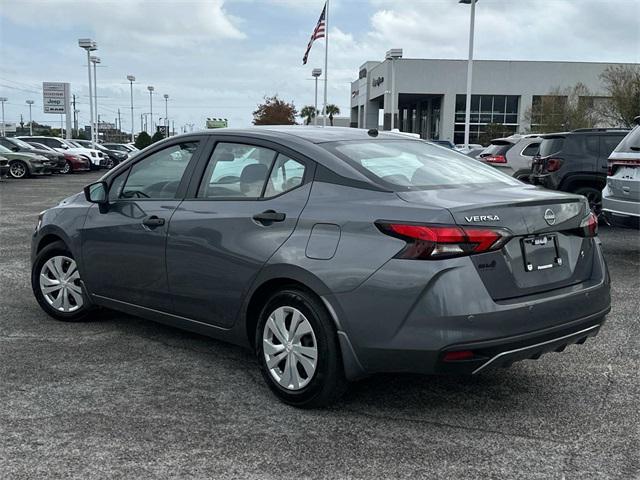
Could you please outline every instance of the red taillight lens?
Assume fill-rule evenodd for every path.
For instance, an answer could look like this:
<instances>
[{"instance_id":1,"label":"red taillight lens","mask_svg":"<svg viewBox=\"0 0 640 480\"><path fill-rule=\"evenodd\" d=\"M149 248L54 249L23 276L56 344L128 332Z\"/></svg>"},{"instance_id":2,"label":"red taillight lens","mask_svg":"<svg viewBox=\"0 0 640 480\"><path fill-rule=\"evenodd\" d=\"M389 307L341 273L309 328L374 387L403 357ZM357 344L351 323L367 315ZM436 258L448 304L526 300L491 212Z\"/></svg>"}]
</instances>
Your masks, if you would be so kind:
<instances>
[{"instance_id":1,"label":"red taillight lens","mask_svg":"<svg viewBox=\"0 0 640 480\"><path fill-rule=\"evenodd\" d=\"M503 155L489 155L491 156L484 157L483 160L488 163L507 163L506 157Z\"/></svg>"},{"instance_id":2,"label":"red taillight lens","mask_svg":"<svg viewBox=\"0 0 640 480\"><path fill-rule=\"evenodd\" d=\"M597 236L598 230L598 219L596 215L591 211L588 216L583 219L578 230L578 234L583 237L593 237Z\"/></svg>"},{"instance_id":3,"label":"red taillight lens","mask_svg":"<svg viewBox=\"0 0 640 480\"><path fill-rule=\"evenodd\" d=\"M559 158L547 158L545 161L545 170L549 172L554 172L558 170L561 166L563 162L563 160Z\"/></svg>"},{"instance_id":4,"label":"red taillight lens","mask_svg":"<svg viewBox=\"0 0 640 480\"><path fill-rule=\"evenodd\" d=\"M454 351L446 352L443 357L443 361L447 362L454 361L468 360L474 357L473 351L468 350L464 351Z\"/></svg>"},{"instance_id":5,"label":"red taillight lens","mask_svg":"<svg viewBox=\"0 0 640 480\"><path fill-rule=\"evenodd\" d=\"M398 258L413 259L433 259L454 257L500 249L511 237L509 232L502 229L432 225L421 225L378 222L377 226L384 233L406 241L407 245L397 256Z\"/></svg>"},{"instance_id":6,"label":"red taillight lens","mask_svg":"<svg viewBox=\"0 0 640 480\"><path fill-rule=\"evenodd\" d=\"M636 167L640 166L640 159L618 159L614 160L608 160L608 175L610 176L614 175L615 172L618 167L631 166Z\"/></svg>"}]
</instances>

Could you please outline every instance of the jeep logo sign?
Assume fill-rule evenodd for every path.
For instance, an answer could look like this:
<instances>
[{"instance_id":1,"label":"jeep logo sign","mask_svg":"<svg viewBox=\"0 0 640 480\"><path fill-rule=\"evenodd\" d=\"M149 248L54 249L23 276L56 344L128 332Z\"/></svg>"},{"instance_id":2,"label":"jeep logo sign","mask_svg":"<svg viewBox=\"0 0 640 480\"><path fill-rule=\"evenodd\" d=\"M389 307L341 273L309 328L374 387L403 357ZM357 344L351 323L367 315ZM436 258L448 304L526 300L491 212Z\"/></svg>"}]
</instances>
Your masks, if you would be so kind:
<instances>
[{"instance_id":1,"label":"jeep logo sign","mask_svg":"<svg viewBox=\"0 0 640 480\"><path fill-rule=\"evenodd\" d=\"M377 87L383 83L385 78L380 76L372 80L372 85L373 87Z\"/></svg>"},{"instance_id":2,"label":"jeep logo sign","mask_svg":"<svg viewBox=\"0 0 640 480\"><path fill-rule=\"evenodd\" d=\"M499 221L500 219L498 215L477 215L475 216L464 216L465 220L469 223L480 222L495 221Z\"/></svg>"}]
</instances>

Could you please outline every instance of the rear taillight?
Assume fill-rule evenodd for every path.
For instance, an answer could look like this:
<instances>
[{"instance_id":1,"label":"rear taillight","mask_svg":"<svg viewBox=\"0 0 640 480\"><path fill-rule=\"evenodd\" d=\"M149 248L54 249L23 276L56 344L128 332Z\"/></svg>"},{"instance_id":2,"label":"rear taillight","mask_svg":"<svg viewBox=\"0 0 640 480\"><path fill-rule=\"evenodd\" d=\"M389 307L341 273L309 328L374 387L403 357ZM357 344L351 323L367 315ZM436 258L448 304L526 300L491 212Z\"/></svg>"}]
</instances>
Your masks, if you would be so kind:
<instances>
[{"instance_id":1,"label":"rear taillight","mask_svg":"<svg viewBox=\"0 0 640 480\"><path fill-rule=\"evenodd\" d=\"M496 250L505 245L512 236L507 230L491 228L409 224L385 222L375 223L383 233L406 241L408 245L395 257L407 259L419 259L424 260L455 257Z\"/></svg>"},{"instance_id":2,"label":"rear taillight","mask_svg":"<svg viewBox=\"0 0 640 480\"><path fill-rule=\"evenodd\" d=\"M640 159L617 159L613 160L608 160L608 175L610 176L614 175L615 172L618 167L631 166L636 167L640 166Z\"/></svg>"},{"instance_id":3,"label":"rear taillight","mask_svg":"<svg viewBox=\"0 0 640 480\"><path fill-rule=\"evenodd\" d=\"M574 230L576 234L582 237L595 237L598 232L598 219L596 215L592 212L590 212L589 215L582 220L578 229Z\"/></svg>"},{"instance_id":4,"label":"rear taillight","mask_svg":"<svg viewBox=\"0 0 640 480\"><path fill-rule=\"evenodd\" d=\"M558 170L561 166L563 162L564 161L560 158L556 158L552 157L553 158L549 158L545 159L545 170L549 172L554 172Z\"/></svg>"},{"instance_id":5,"label":"rear taillight","mask_svg":"<svg viewBox=\"0 0 640 480\"><path fill-rule=\"evenodd\" d=\"M488 163L498 163L500 164L507 163L506 157L503 155L490 155L485 157L484 156L483 160Z\"/></svg>"}]
</instances>

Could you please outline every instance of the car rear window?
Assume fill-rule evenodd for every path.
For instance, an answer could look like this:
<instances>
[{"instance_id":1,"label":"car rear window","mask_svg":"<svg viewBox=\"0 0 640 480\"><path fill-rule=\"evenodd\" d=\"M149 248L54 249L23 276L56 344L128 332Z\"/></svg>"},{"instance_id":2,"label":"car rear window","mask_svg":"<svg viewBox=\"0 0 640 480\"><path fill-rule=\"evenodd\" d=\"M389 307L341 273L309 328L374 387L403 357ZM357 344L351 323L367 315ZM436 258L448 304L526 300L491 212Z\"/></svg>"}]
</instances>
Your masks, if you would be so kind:
<instances>
[{"instance_id":1,"label":"car rear window","mask_svg":"<svg viewBox=\"0 0 640 480\"><path fill-rule=\"evenodd\" d=\"M547 138L543 139L540 145L539 154L542 158L556 153L562 150L564 145L564 137L554 137L552 138Z\"/></svg>"},{"instance_id":2,"label":"car rear window","mask_svg":"<svg viewBox=\"0 0 640 480\"><path fill-rule=\"evenodd\" d=\"M487 184L498 184L519 185L518 181L489 166L484 165L462 154L420 141L390 140L373 140L369 141L349 141L328 143L322 145L327 149L373 180L396 189L405 190L452 186Z\"/></svg>"},{"instance_id":3,"label":"car rear window","mask_svg":"<svg viewBox=\"0 0 640 480\"><path fill-rule=\"evenodd\" d=\"M481 153L481 156L504 155L514 144L491 144Z\"/></svg>"},{"instance_id":4,"label":"car rear window","mask_svg":"<svg viewBox=\"0 0 640 480\"><path fill-rule=\"evenodd\" d=\"M640 125L639 125L626 135L614 150L614 152L629 153L637 153L640 149Z\"/></svg>"}]
</instances>

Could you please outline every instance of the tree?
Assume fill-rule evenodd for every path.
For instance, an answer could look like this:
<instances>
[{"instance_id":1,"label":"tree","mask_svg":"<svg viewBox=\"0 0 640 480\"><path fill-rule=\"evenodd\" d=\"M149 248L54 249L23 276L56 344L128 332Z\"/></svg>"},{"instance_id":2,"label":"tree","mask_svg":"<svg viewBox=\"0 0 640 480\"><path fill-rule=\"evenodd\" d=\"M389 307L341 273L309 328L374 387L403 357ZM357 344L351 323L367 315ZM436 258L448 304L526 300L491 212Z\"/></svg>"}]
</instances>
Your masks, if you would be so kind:
<instances>
[{"instance_id":1,"label":"tree","mask_svg":"<svg viewBox=\"0 0 640 480\"><path fill-rule=\"evenodd\" d=\"M494 139L503 137L508 136L511 134L508 130L503 124L497 123L489 123L484 127L479 137L478 142L483 145L488 145Z\"/></svg>"},{"instance_id":2,"label":"tree","mask_svg":"<svg viewBox=\"0 0 640 480\"><path fill-rule=\"evenodd\" d=\"M326 112L327 112L331 127L332 125L333 127L333 119L334 115L339 115L340 111L339 107L334 104L328 104L326 107Z\"/></svg>"},{"instance_id":3,"label":"tree","mask_svg":"<svg viewBox=\"0 0 640 480\"><path fill-rule=\"evenodd\" d=\"M88 140L87 135L86 137L85 131L81 130L76 130L78 131L74 131L73 138L76 139L84 140Z\"/></svg>"},{"instance_id":4,"label":"tree","mask_svg":"<svg viewBox=\"0 0 640 480\"><path fill-rule=\"evenodd\" d=\"M264 96L264 103L258 105L256 110L253 113L253 125L296 125L295 118L297 114L297 111L293 102L288 103L281 99L279 99L277 94L271 97Z\"/></svg>"},{"instance_id":5,"label":"tree","mask_svg":"<svg viewBox=\"0 0 640 480\"><path fill-rule=\"evenodd\" d=\"M165 138L165 134L160 131L156 131L152 137L151 138L151 143L155 143Z\"/></svg>"},{"instance_id":6,"label":"tree","mask_svg":"<svg viewBox=\"0 0 640 480\"><path fill-rule=\"evenodd\" d=\"M300 112L300 116L305 119L305 125L309 125L316 116L318 113L317 109L313 106L311 106L307 105L302 108Z\"/></svg>"},{"instance_id":7,"label":"tree","mask_svg":"<svg viewBox=\"0 0 640 480\"><path fill-rule=\"evenodd\" d=\"M629 128L633 127L634 123L634 118L640 114L640 66L621 65L608 67L600 76L604 86L604 90L608 98L598 106L598 110L603 119L614 126L621 126Z\"/></svg>"},{"instance_id":8,"label":"tree","mask_svg":"<svg viewBox=\"0 0 640 480\"><path fill-rule=\"evenodd\" d=\"M534 103L525 113L525 117L531 125L531 131L537 133L548 133L571 130L579 128L593 128L598 124L600 117L593 101L593 95L585 85L578 82L575 86L562 89L558 87L552 89L548 95L534 98Z\"/></svg>"},{"instance_id":9,"label":"tree","mask_svg":"<svg viewBox=\"0 0 640 480\"><path fill-rule=\"evenodd\" d=\"M141 150L145 148L150 145L151 145L152 141L151 137L145 132L144 131L140 133L139 133L135 141L135 147Z\"/></svg>"}]
</instances>

